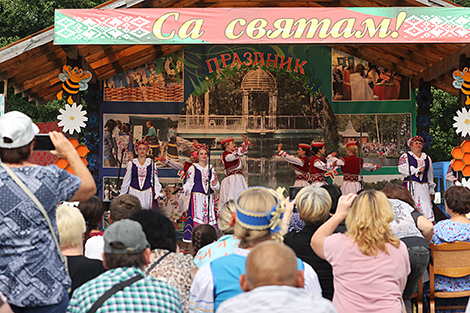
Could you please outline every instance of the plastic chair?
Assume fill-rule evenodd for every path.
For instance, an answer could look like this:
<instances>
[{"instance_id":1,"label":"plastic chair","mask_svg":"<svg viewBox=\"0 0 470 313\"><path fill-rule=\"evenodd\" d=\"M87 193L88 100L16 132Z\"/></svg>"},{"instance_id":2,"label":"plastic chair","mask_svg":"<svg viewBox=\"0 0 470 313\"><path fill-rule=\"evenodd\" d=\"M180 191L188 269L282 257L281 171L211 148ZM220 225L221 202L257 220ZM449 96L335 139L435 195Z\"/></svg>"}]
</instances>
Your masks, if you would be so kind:
<instances>
[{"instance_id":1,"label":"plastic chair","mask_svg":"<svg viewBox=\"0 0 470 313\"><path fill-rule=\"evenodd\" d=\"M460 306L456 305L435 307L435 298L457 298L470 296L470 290L466 291L453 292L435 291L435 276L436 274L454 278L462 277L470 275L470 243L466 242L455 242L436 245L431 243L430 245L433 262L429 267L430 273L430 312L434 313L437 308L438 310L445 309L465 309L467 305Z\"/></svg>"}]
</instances>

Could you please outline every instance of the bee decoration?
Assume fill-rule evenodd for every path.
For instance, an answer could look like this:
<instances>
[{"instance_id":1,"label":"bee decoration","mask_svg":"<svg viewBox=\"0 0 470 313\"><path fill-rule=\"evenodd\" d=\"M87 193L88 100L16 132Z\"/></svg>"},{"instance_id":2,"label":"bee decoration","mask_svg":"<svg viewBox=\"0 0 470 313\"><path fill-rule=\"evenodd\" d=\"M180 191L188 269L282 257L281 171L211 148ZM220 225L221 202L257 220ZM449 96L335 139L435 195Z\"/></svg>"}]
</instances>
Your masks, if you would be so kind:
<instances>
[{"instance_id":1,"label":"bee decoration","mask_svg":"<svg viewBox=\"0 0 470 313\"><path fill-rule=\"evenodd\" d=\"M92 75L89 71L85 71L81 68L64 65L63 68L63 73L59 74L59 78L62 82L62 90L56 95L59 100L65 99L71 106L77 100L73 98L78 94L79 91L85 91L88 87L88 83L91 79Z\"/></svg>"},{"instance_id":2,"label":"bee decoration","mask_svg":"<svg viewBox=\"0 0 470 313\"><path fill-rule=\"evenodd\" d=\"M470 106L470 70L466 67L461 71L457 70L453 72L453 76L454 80L453 82L453 86L458 89L461 89L462 93L466 96L466 100L465 104Z\"/></svg>"}]
</instances>

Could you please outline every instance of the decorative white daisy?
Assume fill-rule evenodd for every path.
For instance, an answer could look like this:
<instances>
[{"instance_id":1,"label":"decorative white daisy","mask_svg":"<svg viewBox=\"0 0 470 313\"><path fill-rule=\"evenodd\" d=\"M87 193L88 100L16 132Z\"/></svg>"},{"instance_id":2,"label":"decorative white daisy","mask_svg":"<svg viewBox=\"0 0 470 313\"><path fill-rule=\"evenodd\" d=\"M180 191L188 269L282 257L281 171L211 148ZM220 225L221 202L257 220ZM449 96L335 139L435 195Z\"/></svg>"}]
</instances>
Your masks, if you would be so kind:
<instances>
[{"instance_id":1,"label":"decorative white daisy","mask_svg":"<svg viewBox=\"0 0 470 313\"><path fill-rule=\"evenodd\" d=\"M470 135L470 110L468 110L464 108L463 107L461 111L457 111L457 115L452 118L456 121L453 125L453 127L457 129L456 132L461 134L462 137L469 135Z\"/></svg>"},{"instance_id":2,"label":"decorative white daisy","mask_svg":"<svg viewBox=\"0 0 470 313\"><path fill-rule=\"evenodd\" d=\"M72 135L75 130L79 134L81 131L81 127L86 127L85 122L89 119L85 116L87 111L82 111L82 105L76 105L76 103L73 103L72 106L66 104L64 109L59 110L61 114L57 117L60 121L58 125L64 127L63 130L64 133L68 132Z\"/></svg>"}]
</instances>

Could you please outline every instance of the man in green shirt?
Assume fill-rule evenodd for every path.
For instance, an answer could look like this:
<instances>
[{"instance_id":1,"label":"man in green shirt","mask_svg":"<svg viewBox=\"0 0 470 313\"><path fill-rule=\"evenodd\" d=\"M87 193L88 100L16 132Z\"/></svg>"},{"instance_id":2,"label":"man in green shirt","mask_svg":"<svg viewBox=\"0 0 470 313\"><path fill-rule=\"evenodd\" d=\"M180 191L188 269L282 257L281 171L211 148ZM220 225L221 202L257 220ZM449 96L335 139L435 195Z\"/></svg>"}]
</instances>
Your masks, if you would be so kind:
<instances>
[{"instance_id":1,"label":"man in green shirt","mask_svg":"<svg viewBox=\"0 0 470 313\"><path fill-rule=\"evenodd\" d=\"M153 126L151 121L147 121L146 124L146 125L149 130L147 134L144 139L145 141L147 137L153 136L157 136L157 132L155 128Z\"/></svg>"}]
</instances>

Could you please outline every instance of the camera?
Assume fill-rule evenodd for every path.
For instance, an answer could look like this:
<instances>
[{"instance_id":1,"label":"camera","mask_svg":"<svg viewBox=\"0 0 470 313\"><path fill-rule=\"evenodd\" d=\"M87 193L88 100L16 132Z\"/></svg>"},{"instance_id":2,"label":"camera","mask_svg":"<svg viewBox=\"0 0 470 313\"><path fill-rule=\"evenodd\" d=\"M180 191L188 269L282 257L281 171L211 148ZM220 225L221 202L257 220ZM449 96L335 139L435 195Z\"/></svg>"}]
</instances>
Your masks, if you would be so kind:
<instances>
[{"instance_id":1,"label":"camera","mask_svg":"<svg viewBox=\"0 0 470 313\"><path fill-rule=\"evenodd\" d=\"M289 189L289 199L291 202L294 201L295 198L297 194L303 187L290 186ZM293 212L296 213L298 212L297 209L296 205L294 205L294 207Z\"/></svg>"},{"instance_id":2,"label":"camera","mask_svg":"<svg viewBox=\"0 0 470 313\"><path fill-rule=\"evenodd\" d=\"M53 144L49 135L50 134L38 134L36 135L35 136L35 140L33 150L42 151L46 151L55 150L55 146Z\"/></svg>"}]
</instances>

